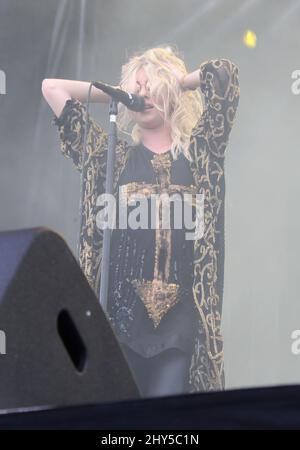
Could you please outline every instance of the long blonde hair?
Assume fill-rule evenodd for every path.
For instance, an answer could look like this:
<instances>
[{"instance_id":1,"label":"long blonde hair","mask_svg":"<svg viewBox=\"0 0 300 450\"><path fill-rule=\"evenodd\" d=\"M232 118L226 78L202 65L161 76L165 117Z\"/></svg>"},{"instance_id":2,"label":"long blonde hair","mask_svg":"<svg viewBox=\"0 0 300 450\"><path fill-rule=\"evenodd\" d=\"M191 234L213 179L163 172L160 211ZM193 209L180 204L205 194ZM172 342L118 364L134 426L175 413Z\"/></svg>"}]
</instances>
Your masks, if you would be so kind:
<instances>
[{"instance_id":1,"label":"long blonde hair","mask_svg":"<svg viewBox=\"0 0 300 450\"><path fill-rule=\"evenodd\" d=\"M153 101L154 106L163 113L165 121L170 123L172 144L170 149L175 160L181 152L190 160L189 147L191 132L202 114L203 110L203 106L201 96L199 90L189 90L183 91L167 63L170 63L178 69L184 74L188 74L184 61L175 50L169 46L151 48L145 51L134 54L127 63L122 66L120 85L123 89L133 93L135 85L137 71L142 68L144 69L149 81L151 97L157 99L157 103ZM131 113L122 105L120 105L118 119L118 126L120 130L130 135L136 144L140 142L140 136L138 124L134 124L130 133L130 128L133 123Z\"/></svg>"}]
</instances>

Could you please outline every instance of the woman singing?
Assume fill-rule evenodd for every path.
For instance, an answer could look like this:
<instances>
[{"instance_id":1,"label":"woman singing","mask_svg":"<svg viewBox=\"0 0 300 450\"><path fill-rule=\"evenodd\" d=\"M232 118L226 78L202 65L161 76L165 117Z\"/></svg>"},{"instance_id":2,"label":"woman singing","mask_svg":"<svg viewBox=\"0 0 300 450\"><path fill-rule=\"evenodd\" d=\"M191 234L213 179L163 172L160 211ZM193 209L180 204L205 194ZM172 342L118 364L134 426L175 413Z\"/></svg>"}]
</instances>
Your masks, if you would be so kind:
<instances>
[{"instance_id":1,"label":"woman singing","mask_svg":"<svg viewBox=\"0 0 300 450\"><path fill-rule=\"evenodd\" d=\"M183 60L171 47L159 47L135 55L122 67L120 87L126 91L144 96L146 108L143 112L132 112L120 104L118 119L119 128L133 138L128 143L126 139L118 139L114 175L114 190L116 198L130 202L130 195L142 194L150 201L153 195L170 194L202 194L204 198L204 228L202 237L192 240L186 240L186 229L136 228L114 229L112 235L107 316L124 352L142 395L146 397L223 389L224 385L223 341L221 331L224 261L224 197L225 193L224 158L230 132L234 121L239 100L238 68L228 59L213 59L202 63L197 71L188 73ZM82 222L80 233L80 265L94 291L98 296L103 231L97 227L96 216L99 210L96 199L104 192L108 136L102 127L87 115L85 105L89 86L89 82L57 79L44 79L42 87L43 95L55 114L54 123L58 126L63 154L71 158L83 177ZM109 103L110 97L93 87L91 93L91 102ZM87 138L86 153L83 157L84 128L87 121L89 125Z\"/></svg>"}]
</instances>

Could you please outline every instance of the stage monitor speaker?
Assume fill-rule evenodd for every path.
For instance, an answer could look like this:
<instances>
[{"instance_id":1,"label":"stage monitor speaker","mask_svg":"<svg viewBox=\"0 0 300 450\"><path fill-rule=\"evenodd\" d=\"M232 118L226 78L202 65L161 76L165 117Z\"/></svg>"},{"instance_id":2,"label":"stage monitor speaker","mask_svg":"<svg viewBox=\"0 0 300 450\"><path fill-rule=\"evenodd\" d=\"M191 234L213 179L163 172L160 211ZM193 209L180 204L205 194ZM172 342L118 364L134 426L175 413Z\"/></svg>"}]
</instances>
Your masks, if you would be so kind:
<instances>
[{"instance_id":1,"label":"stage monitor speaker","mask_svg":"<svg viewBox=\"0 0 300 450\"><path fill-rule=\"evenodd\" d=\"M73 255L62 238L54 232L46 228L35 228L25 230L4 232L0 234L0 410L44 406L62 406L117 401L140 397L134 378L109 322L104 312Z\"/></svg>"}]
</instances>

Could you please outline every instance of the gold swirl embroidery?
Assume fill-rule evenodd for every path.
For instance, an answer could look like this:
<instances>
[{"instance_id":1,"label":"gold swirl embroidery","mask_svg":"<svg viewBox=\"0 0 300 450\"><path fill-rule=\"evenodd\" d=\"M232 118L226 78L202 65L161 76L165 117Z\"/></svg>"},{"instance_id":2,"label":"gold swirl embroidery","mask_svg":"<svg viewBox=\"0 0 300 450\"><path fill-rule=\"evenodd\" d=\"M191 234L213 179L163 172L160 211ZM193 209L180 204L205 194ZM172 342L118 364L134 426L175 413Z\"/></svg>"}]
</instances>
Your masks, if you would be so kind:
<instances>
[{"instance_id":1,"label":"gold swirl embroidery","mask_svg":"<svg viewBox=\"0 0 300 450\"><path fill-rule=\"evenodd\" d=\"M194 350L192 355L189 373L190 392L218 390L224 388L224 364L223 341L221 330L222 289L220 286L219 273L220 266L224 264L224 259L220 259L220 249L217 245L217 238L219 234L224 239L224 225L221 221L220 215L221 209L224 205L224 157L229 135L237 108L239 99L238 69L231 61L222 59L206 62L201 65L200 72L201 85L206 99L206 109L194 130L192 134L190 147L192 156L191 167L196 184L204 195L205 200L204 207L204 235L202 239L194 241L194 272L193 293L195 305L199 315L199 333L195 340Z\"/></svg>"}]
</instances>

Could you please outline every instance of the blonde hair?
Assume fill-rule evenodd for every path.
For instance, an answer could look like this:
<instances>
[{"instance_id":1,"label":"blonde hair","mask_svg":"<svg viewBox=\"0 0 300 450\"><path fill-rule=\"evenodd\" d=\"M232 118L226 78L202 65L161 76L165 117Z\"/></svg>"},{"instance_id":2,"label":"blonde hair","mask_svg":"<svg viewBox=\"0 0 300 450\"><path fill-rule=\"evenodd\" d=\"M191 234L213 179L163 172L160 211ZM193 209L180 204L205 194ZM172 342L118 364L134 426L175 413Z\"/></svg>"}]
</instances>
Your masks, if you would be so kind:
<instances>
[{"instance_id":1,"label":"blonde hair","mask_svg":"<svg viewBox=\"0 0 300 450\"><path fill-rule=\"evenodd\" d=\"M181 152L190 160L189 148L191 132L202 114L203 110L203 106L201 96L199 90L182 90L177 79L168 65L168 63L180 70L183 74L187 74L187 70L184 62L177 51L169 46L151 48L145 51L134 54L127 63L122 66L120 85L123 89L133 93L135 87L136 75L139 69L143 68L148 78L150 86L150 96L155 98L158 102L153 101L154 106L164 114L164 120L170 124L172 144L170 149L175 160ZM133 121L130 112L122 105L120 105L118 119L118 126L120 130L131 136L135 144L140 143L140 136L138 124L134 124L130 132L128 132Z\"/></svg>"}]
</instances>

